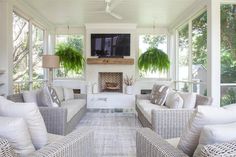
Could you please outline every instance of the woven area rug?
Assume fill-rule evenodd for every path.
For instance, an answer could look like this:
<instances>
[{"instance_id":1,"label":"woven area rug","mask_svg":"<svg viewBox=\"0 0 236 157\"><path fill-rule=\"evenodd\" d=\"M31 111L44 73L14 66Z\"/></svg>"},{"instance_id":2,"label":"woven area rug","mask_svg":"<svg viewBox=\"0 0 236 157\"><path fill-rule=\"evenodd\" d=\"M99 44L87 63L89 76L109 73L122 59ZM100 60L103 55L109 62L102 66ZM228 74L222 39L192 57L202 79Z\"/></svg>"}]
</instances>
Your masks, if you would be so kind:
<instances>
[{"instance_id":1,"label":"woven area rug","mask_svg":"<svg viewBox=\"0 0 236 157\"><path fill-rule=\"evenodd\" d=\"M97 157L136 157L136 129L141 127L141 125L136 117L134 112L130 111L116 110L94 110L87 112L85 117L81 120L77 128L82 127L89 127L94 130L95 150Z\"/></svg>"}]
</instances>

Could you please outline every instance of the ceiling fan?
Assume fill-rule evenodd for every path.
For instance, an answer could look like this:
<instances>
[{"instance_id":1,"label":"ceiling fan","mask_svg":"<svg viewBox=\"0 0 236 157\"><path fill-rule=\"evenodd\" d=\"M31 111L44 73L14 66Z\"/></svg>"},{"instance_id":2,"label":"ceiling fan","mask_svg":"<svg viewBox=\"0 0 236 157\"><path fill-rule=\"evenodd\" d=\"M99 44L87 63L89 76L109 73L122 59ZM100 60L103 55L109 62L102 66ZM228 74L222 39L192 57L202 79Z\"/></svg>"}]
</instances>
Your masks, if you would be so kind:
<instances>
[{"instance_id":1,"label":"ceiling fan","mask_svg":"<svg viewBox=\"0 0 236 157\"><path fill-rule=\"evenodd\" d=\"M122 20L123 19L122 16L119 15L113 12L114 9L119 5L122 0L117 0L112 3L112 0L105 0L106 6L105 10L103 11L96 11L92 13L104 13L108 14L113 17L119 20Z\"/></svg>"}]
</instances>

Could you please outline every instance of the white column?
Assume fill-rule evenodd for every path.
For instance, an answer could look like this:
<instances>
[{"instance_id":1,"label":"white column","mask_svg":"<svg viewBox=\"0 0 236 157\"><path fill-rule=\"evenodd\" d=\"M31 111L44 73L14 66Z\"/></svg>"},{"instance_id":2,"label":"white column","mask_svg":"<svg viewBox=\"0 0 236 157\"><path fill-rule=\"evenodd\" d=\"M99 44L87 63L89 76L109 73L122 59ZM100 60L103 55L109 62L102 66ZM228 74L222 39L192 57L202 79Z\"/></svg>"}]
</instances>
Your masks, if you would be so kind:
<instances>
[{"instance_id":1,"label":"white column","mask_svg":"<svg viewBox=\"0 0 236 157\"><path fill-rule=\"evenodd\" d=\"M13 8L12 1L10 0L0 0L0 26L1 24L0 31L0 69L6 70L4 74L0 76L0 81L4 81L2 82L6 83L2 86L0 86L0 94L4 94L7 95L11 93L12 93L12 53L13 49L12 36L12 18Z\"/></svg>"},{"instance_id":2,"label":"white column","mask_svg":"<svg viewBox=\"0 0 236 157\"><path fill-rule=\"evenodd\" d=\"M220 0L207 0L207 8L208 28L208 36L207 40L208 58L208 67L207 86L207 94L213 98L213 104L216 106L220 106L220 42Z\"/></svg>"}]
</instances>

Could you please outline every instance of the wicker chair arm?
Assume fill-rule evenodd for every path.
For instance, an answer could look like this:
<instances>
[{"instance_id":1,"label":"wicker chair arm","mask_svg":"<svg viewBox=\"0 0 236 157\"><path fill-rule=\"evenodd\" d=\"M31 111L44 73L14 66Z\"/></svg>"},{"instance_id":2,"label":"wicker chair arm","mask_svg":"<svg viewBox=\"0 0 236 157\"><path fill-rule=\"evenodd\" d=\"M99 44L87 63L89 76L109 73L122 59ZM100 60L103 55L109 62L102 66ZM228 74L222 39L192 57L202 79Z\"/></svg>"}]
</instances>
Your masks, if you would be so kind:
<instances>
[{"instance_id":1,"label":"wicker chair arm","mask_svg":"<svg viewBox=\"0 0 236 157\"><path fill-rule=\"evenodd\" d=\"M93 131L90 130L86 128L82 128L84 129L80 129L69 134L63 138L46 146L30 155L30 157L94 157L94 136Z\"/></svg>"},{"instance_id":2,"label":"wicker chair arm","mask_svg":"<svg viewBox=\"0 0 236 157\"><path fill-rule=\"evenodd\" d=\"M51 107L39 107L40 113L41 113L45 123L48 133L63 135L65 135L65 129L67 121L67 110L66 108L58 107L57 108Z\"/></svg>"},{"instance_id":3,"label":"wicker chair arm","mask_svg":"<svg viewBox=\"0 0 236 157\"><path fill-rule=\"evenodd\" d=\"M186 157L188 156L181 151L175 148L167 142L160 136L148 128L142 128L144 129L139 129L136 134L136 139L137 153L137 157L178 157Z\"/></svg>"},{"instance_id":4,"label":"wicker chair arm","mask_svg":"<svg viewBox=\"0 0 236 157\"><path fill-rule=\"evenodd\" d=\"M160 135L165 139L180 137L191 116L194 111L194 109L162 109L158 110L152 110L152 127L155 132Z\"/></svg>"},{"instance_id":5,"label":"wicker chair arm","mask_svg":"<svg viewBox=\"0 0 236 157\"><path fill-rule=\"evenodd\" d=\"M204 146L201 150L201 157L232 157L236 156L236 141L233 141L231 142L219 144L208 145Z\"/></svg>"},{"instance_id":6,"label":"wicker chair arm","mask_svg":"<svg viewBox=\"0 0 236 157\"><path fill-rule=\"evenodd\" d=\"M14 151L7 140L5 139L0 138L0 157L18 157L18 156Z\"/></svg>"}]
</instances>

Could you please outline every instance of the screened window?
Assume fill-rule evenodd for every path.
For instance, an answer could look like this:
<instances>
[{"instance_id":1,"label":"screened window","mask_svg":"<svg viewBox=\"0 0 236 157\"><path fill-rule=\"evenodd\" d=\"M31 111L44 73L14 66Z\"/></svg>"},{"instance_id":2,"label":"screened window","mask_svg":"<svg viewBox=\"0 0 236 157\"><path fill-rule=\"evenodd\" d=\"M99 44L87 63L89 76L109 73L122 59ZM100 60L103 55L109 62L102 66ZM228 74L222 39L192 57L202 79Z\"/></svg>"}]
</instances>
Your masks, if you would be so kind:
<instances>
[{"instance_id":1,"label":"screened window","mask_svg":"<svg viewBox=\"0 0 236 157\"><path fill-rule=\"evenodd\" d=\"M13 89L14 93L18 93L22 91L23 90L29 90L39 88L43 85L43 70L41 67L42 54L43 54L44 31L38 27L34 25L30 25L28 20L27 20L15 13L13 13ZM29 29L31 28L32 30Z\"/></svg>"},{"instance_id":2,"label":"screened window","mask_svg":"<svg viewBox=\"0 0 236 157\"><path fill-rule=\"evenodd\" d=\"M178 31L178 54L177 58L178 60L176 88L179 90L186 92L193 92L198 93L202 95L207 95L206 81L207 83L207 12L203 12L202 14L191 20L185 25L181 27Z\"/></svg>"},{"instance_id":3,"label":"screened window","mask_svg":"<svg viewBox=\"0 0 236 157\"><path fill-rule=\"evenodd\" d=\"M84 36L82 35L57 35L56 38L56 48L59 44L66 43L72 46L81 52L83 52L84 46L83 47ZM61 64L60 69L55 70L55 74L57 78L82 78L84 75L84 73L76 73L72 71L66 71Z\"/></svg>"},{"instance_id":4,"label":"screened window","mask_svg":"<svg viewBox=\"0 0 236 157\"><path fill-rule=\"evenodd\" d=\"M221 106L227 105L229 104L236 103L236 11L236 5L232 4L222 4L221 7Z\"/></svg>"},{"instance_id":5,"label":"screened window","mask_svg":"<svg viewBox=\"0 0 236 157\"><path fill-rule=\"evenodd\" d=\"M139 38L139 56L143 53L147 51L149 47L155 47L167 53L167 36L165 35L140 35ZM140 77L147 78L167 78L167 72L162 72L164 73L158 72L147 72L139 71L139 73Z\"/></svg>"}]
</instances>

